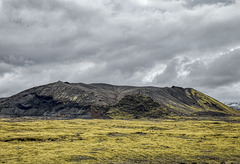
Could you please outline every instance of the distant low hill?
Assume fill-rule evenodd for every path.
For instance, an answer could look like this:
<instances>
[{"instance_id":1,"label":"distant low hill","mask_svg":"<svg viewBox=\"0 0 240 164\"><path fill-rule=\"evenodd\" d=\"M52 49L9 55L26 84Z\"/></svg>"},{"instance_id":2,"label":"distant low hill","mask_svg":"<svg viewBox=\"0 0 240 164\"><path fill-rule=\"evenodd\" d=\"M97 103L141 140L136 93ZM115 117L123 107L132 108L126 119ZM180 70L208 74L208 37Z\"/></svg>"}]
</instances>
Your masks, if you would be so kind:
<instances>
[{"instance_id":1,"label":"distant low hill","mask_svg":"<svg viewBox=\"0 0 240 164\"><path fill-rule=\"evenodd\" d=\"M227 106L216 100L194 89L177 87L174 86L170 88L149 87L117 86L106 84L94 84L72 83L58 81L58 82L32 88L7 98L0 98L0 116L5 117L36 116L45 117L76 118L85 118L89 119L94 118L113 118L126 119L149 118L158 118L169 115L188 116L219 116L240 115L239 111Z\"/></svg>"},{"instance_id":2,"label":"distant low hill","mask_svg":"<svg viewBox=\"0 0 240 164\"><path fill-rule=\"evenodd\" d=\"M229 102L224 104L226 104L226 105L230 107L235 109L240 110L240 103L238 102Z\"/></svg>"}]
</instances>

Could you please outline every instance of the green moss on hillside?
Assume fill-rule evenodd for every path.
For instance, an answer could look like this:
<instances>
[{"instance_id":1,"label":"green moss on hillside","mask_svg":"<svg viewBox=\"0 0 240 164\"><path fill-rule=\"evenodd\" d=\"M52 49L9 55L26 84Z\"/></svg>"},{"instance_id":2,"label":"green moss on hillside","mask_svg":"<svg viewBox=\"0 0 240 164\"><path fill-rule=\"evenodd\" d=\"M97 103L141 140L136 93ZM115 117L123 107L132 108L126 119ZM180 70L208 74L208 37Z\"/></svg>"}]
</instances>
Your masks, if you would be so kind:
<instances>
[{"instance_id":1,"label":"green moss on hillside","mask_svg":"<svg viewBox=\"0 0 240 164\"><path fill-rule=\"evenodd\" d=\"M144 118L159 118L166 115L170 114L169 110L158 103L149 97L148 96L138 95L127 95L115 105L107 112L109 117L114 118L129 119L129 118L133 119Z\"/></svg>"},{"instance_id":2,"label":"green moss on hillside","mask_svg":"<svg viewBox=\"0 0 240 164\"><path fill-rule=\"evenodd\" d=\"M191 93L197 101L200 106L204 109L210 111L217 112L225 114L235 114L233 115L237 114L239 115L240 113L238 111L231 108L214 99L213 98L202 93L196 90L192 89L191 88Z\"/></svg>"}]
</instances>

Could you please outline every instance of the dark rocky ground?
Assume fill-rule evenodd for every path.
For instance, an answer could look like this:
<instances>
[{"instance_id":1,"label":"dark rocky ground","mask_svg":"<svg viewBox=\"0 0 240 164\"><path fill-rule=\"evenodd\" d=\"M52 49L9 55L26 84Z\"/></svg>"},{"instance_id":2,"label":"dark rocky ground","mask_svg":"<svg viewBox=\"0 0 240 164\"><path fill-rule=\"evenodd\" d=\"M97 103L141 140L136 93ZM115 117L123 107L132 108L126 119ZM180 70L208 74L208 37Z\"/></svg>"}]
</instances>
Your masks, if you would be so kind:
<instances>
[{"instance_id":1,"label":"dark rocky ground","mask_svg":"<svg viewBox=\"0 0 240 164\"><path fill-rule=\"evenodd\" d=\"M147 87L117 86L106 84L94 84L72 83L58 81L58 82L32 88L7 98L0 98L0 117L11 117L32 116L58 118L84 118L88 119L93 118L134 118L159 118L168 115L191 116L220 116L239 115L239 112L200 92L190 88L173 87L169 88Z\"/></svg>"}]
</instances>

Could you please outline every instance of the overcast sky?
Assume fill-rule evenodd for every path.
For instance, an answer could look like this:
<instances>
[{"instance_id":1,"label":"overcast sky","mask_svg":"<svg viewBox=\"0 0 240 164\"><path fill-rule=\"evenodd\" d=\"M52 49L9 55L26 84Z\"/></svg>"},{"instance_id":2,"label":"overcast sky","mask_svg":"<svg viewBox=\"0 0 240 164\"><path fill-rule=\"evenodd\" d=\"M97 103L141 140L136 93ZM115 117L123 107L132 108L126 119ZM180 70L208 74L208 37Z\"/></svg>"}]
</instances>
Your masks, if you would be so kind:
<instances>
[{"instance_id":1,"label":"overcast sky","mask_svg":"<svg viewBox=\"0 0 240 164\"><path fill-rule=\"evenodd\" d=\"M31 87L61 80L62 81L92 83L100 82L121 85L155 86L164 87L178 86L195 88L221 101L240 101L240 0L0 0L0 97L9 96Z\"/></svg>"}]
</instances>

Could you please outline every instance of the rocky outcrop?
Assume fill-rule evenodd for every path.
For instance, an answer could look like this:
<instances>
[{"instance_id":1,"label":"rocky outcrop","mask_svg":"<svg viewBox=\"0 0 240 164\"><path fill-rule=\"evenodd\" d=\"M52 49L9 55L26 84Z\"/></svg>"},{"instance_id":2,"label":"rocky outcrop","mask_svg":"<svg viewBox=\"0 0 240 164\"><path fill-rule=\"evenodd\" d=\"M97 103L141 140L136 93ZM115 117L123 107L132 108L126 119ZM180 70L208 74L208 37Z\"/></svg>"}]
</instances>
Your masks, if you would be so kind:
<instances>
[{"instance_id":1,"label":"rocky outcrop","mask_svg":"<svg viewBox=\"0 0 240 164\"><path fill-rule=\"evenodd\" d=\"M32 88L7 98L0 98L0 116L5 117L32 116L49 117L72 118L153 118L157 118L168 115L200 116L204 115L217 116L223 116L239 114L239 112L200 92L190 88L172 87L171 88L147 87L117 86L106 84L94 84L72 83L57 81L59 82Z\"/></svg>"}]
</instances>

